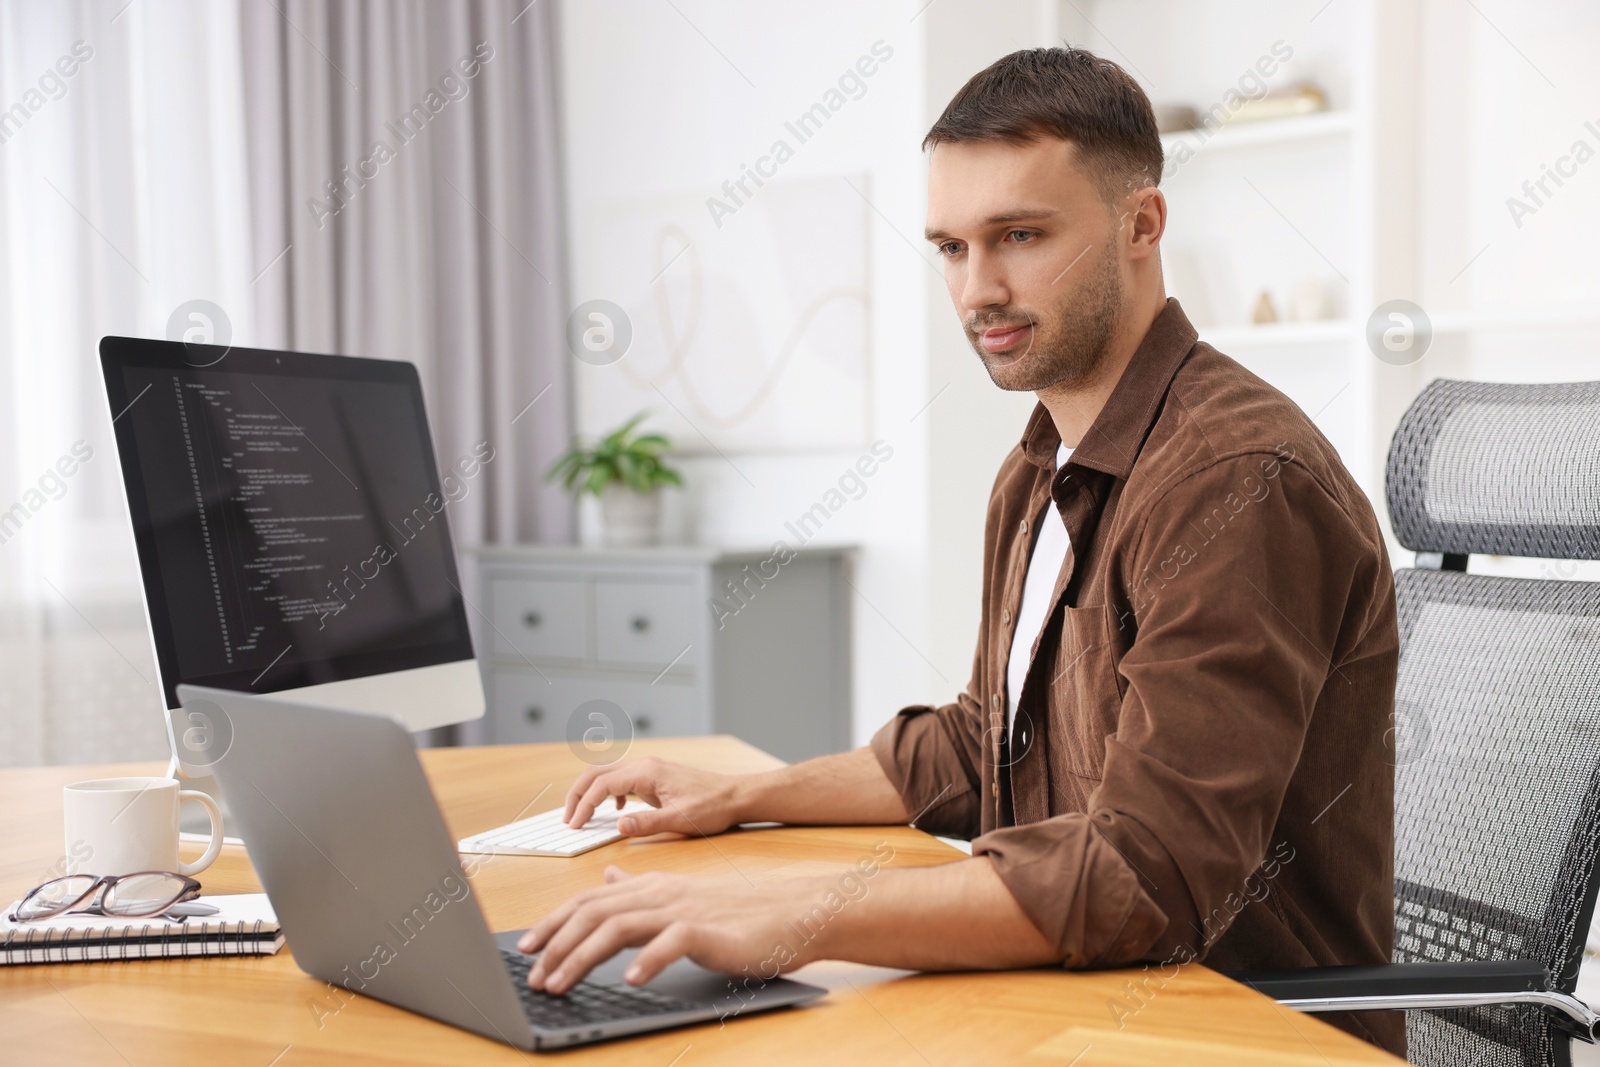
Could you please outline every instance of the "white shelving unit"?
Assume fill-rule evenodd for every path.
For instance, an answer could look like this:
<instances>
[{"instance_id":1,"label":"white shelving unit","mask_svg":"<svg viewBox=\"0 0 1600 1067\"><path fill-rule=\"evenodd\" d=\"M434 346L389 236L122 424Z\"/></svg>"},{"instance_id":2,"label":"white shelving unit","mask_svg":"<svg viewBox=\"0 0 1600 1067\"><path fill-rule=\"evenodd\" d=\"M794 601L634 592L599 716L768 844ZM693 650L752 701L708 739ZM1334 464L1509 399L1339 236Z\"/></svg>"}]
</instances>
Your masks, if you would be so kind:
<instances>
[{"instance_id":1,"label":"white shelving unit","mask_svg":"<svg viewBox=\"0 0 1600 1067\"><path fill-rule=\"evenodd\" d=\"M1202 329L1203 339L1219 349L1230 353L1247 350L1283 350L1304 346L1348 343L1357 325L1345 319L1325 319L1300 322L1283 322L1246 326Z\"/></svg>"},{"instance_id":2,"label":"white shelving unit","mask_svg":"<svg viewBox=\"0 0 1600 1067\"><path fill-rule=\"evenodd\" d=\"M1434 317L1432 323L1435 334L1484 333L1563 330L1567 329L1600 330L1600 310L1593 305L1559 305L1545 308L1521 310L1513 313L1489 312L1443 313Z\"/></svg>"},{"instance_id":3,"label":"white shelving unit","mask_svg":"<svg viewBox=\"0 0 1600 1067\"><path fill-rule=\"evenodd\" d=\"M1163 146L1169 158L1184 147L1197 154L1202 150L1211 152L1265 145L1284 145L1292 142L1347 135L1353 127L1353 116L1349 111L1329 110L1323 112L1271 120L1238 122L1224 125L1213 131L1208 129L1172 132L1162 136Z\"/></svg>"},{"instance_id":4,"label":"white shelving unit","mask_svg":"<svg viewBox=\"0 0 1600 1067\"><path fill-rule=\"evenodd\" d=\"M1382 502L1382 468L1392 428L1422 382L1417 371L1380 362L1365 346L1365 321L1376 306L1392 298L1415 299L1415 221L1396 191L1413 188L1418 0L1347 0L1319 9L1264 0L1059 0L1060 36L1114 58L1139 80L1156 105L1189 105L1204 115L1235 92L1253 69L1269 91L1307 82L1323 91L1330 108L1313 114L1163 135L1168 165L1162 184L1170 208L1163 244L1168 293L1178 297L1206 340L1286 392L1316 420L1372 500ZM1295 288L1312 284L1323 294L1328 318L1254 325L1251 312L1264 290L1286 320Z\"/></svg>"}]
</instances>

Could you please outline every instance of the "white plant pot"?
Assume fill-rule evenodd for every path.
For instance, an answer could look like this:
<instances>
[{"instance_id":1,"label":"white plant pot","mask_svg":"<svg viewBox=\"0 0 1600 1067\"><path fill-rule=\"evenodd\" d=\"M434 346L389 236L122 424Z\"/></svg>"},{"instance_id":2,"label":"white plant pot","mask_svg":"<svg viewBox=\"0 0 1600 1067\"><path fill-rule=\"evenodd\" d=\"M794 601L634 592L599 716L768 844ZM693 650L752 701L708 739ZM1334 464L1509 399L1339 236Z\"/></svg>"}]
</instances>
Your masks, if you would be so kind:
<instances>
[{"instance_id":1,"label":"white plant pot","mask_svg":"<svg viewBox=\"0 0 1600 1067\"><path fill-rule=\"evenodd\" d=\"M644 494L621 485L613 485L602 491L600 502L604 544L608 547L623 548L657 545L659 538L661 501L658 489Z\"/></svg>"}]
</instances>

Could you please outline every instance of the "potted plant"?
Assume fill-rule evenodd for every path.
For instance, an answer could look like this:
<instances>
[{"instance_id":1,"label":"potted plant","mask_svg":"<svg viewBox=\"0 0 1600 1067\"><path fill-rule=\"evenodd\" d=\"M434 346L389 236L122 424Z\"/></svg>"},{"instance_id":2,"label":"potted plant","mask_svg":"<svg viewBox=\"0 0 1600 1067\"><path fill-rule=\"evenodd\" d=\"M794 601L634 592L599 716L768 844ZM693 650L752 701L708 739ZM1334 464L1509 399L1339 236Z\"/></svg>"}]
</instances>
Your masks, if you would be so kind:
<instances>
[{"instance_id":1,"label":"potted plant","mask_svg":"<svg viewBox=\"0 0 1600 1067\"><path fill-rule=\"evenodd\" d=\"M601 439L593 449L576 444L553 465L547 476L551 480L560 479L565 488L579 496L590 494L599 499L605 544L611 547L633 547L655 544L659 537L660 487L683 485L679 473L666 465L661 456L672 444L662 433L634 434L634 430L647 415L643 411Z\"/></svg>"}]
</instances>

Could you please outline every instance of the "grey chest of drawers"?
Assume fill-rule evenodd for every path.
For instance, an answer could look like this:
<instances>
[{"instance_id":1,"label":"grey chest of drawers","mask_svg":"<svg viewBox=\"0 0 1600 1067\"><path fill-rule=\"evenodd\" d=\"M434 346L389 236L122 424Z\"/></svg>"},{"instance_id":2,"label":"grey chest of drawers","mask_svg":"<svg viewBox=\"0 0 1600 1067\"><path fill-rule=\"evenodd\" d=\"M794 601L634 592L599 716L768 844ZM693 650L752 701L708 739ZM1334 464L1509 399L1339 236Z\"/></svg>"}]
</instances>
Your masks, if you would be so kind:
<instances>
[{"instance_id":1,"label":"grey chest of drawers","mask_svg":"<svg viewBox=\"0 0 1600 1067\"><path fill-rule=\"evenodd\" d=\"M485 739L493 743L582 741L588 729L630 731L637 737L731 733L790 762L851 746L848 548L748 551L702 547L667 547L625 550L546 546L494 546L468 550L472 624L488 702Z\"/></svg>"}]
</instances>

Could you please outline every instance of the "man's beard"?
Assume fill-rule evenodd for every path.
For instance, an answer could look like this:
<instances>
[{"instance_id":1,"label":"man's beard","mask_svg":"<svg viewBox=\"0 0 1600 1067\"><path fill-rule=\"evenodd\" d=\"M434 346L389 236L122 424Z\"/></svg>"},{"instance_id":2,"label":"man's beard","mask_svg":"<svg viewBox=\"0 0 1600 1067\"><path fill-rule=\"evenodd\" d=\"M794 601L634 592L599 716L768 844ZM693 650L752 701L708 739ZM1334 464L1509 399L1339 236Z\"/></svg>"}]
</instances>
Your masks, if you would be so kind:
<instances>
[{"instance_id":1,"label":"man's beard","mask_svg":"<svg viewBox=\"0 0 1600 1067\"><path fill-rule=\"evenodd\" d=\"M1107 242L1092 263L1086 264L1094 273L1080 282L1075 291L1046 317L1036 317L1027 312L978 316L966 325L968 338L997 387L1011 391L1037 391L1059 385L1079 385L1094 379L1106 361L1108 344L1115 329L1124 296L1114 245ZM1021 325L1030 320L1033 324L1026 353L986 353L979 337L985 329Z\"/></svg>"}]
</instances>

